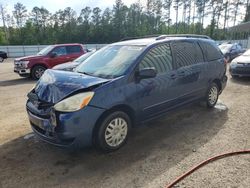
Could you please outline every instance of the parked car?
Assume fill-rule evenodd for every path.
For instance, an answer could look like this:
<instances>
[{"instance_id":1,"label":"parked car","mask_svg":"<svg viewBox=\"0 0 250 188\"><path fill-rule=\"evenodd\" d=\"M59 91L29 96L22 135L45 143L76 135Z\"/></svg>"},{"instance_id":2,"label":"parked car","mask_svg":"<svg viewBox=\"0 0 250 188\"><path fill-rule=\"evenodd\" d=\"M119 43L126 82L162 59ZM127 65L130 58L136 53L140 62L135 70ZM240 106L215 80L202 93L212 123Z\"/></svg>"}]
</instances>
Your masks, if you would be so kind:
<instances>
[{"instance_id":1,"label":"parked car","mask_svg":"<svg viewBox=\"0 0 250 188\"><path fill-rule=\"evenodd\" d=\"M240 77L249 77L250 75L250 49L238 57L233 60L230 65L229 71L230 73L233 78Z\"/></svg>"},{"instance_id":2,"label":"parked car","mask_svg":"<svg viewBox=\"0 0 250 188\"><path fill-rule=\"evenodd\" d=\"M234 58L245 52L245 48L244 50L241 45L238 43L230 44L232 43L224 43L220 45L219 46L219 47L224 56L228 62L232 61Z\"/></svg>"},{"instance_id":3,"label":"parked car","mask_svg":"<svg viewBox=\"0 0 250 188\"><path fill-rule=\"evenodd\" d=\"M4 61L4 59L7 59L7 53L3 51L0 51L0 63Z\"/></svg>"},{"instance_id":4,"label":"parked car","mask_svg":"<svg viewBox=\"0 0 250 188\"><path fill-rule=\"evenodd\" d=\"M34 133L44 140L55 145L67 147L78 146L88 146L92 144L105 151L114 151L125 144L132 127L165 114L169 111L194 102L205 101L208 108L214 107L220 94L223 90L227 82L226 67L223 56L213 40L196 37L192 35L191 37L166 36L155 37L124 41L111 44L99 50L80 65L72 72L53 70L47 70L30 93L26 105L29 119Z\"/></svg>"},{"instance_id":5,"label":"parked car","mask_svg":"<svg viewBox=\"0 0 250 188\"><path fill-rule=\"evenodd\" d=\"M74 62L69 62L57 65L52 68L55 70L71 71L72 71L79 65L84 62L87 58L93 54L96 50L91 50L93 51L90 51L84 54L73 61Z\"/></svg>"},{"instance_id":6,"label":"parked car","mask_svg":"<svg viewBox=\"0 0 250 188\"><path fill-rule=\"evenodd\" d=\"M80 56L85 53L85 51L83 45L79 44L60 44L56 45L51 45L47 47L40 51L37 55L29 56L18 58L14 60L14 72L18 73L20 76L25 77L30 77L30 76L34 79L39 79L42 75L46 69L52 68L57 65L60 64L70 61L72 61Z\"/></svg>"}]
</instances>

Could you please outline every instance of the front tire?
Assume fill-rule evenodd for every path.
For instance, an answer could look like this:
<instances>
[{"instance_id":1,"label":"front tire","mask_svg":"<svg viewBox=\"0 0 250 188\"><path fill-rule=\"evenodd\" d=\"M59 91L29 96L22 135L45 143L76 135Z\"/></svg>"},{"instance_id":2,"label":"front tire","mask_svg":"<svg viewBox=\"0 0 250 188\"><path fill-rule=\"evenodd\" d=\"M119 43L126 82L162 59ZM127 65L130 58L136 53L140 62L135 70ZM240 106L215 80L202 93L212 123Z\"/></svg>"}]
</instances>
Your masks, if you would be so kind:
<instances>
[{"instance_id":1,"label":"front tire","mask_svg":"<svg viewBox=\"0 0 250 188\"><path fill-rule=\"evenodd\" d=\"M219 95L219 89L217 84L213 82L210 86L207 93L206 99L206 103L208 108L212 108L216 105Z\"/></svg>"},{"instance_id":2,"label":"front tire","mask_svg":"<svg viewBox=\"0 0 250 188\"><path fill-rule=\"evenodd\" d=\"M116 150L120 148L126 143L130 129L131 125L131 121L129 116L125 113L121 111L117 111L108 115L104 118L103 118L95 136L95 144L97 148L105 152L111 152Z\"/></svg>"},{"instance_id":3,"label":"front tire","mask_svg":"<svg viewBox=\"0 0 250 188\"><path fill-rule=\"evenodd\" d=\"M36 80L40 79L41 75L42 76L46 69L44 66L38 65L36 66L34 66L31 71L31 77Z\"/></svg>"},{"instance_id":4,"label":"front tire","mask_svg":"<svg viewBox=\"0 0 250 188\"><path fill-rule=\"evenodd\" d=\"M4 58L2 57L0 57L0 63L4 61Z\"/></svg>"}]
</instances>

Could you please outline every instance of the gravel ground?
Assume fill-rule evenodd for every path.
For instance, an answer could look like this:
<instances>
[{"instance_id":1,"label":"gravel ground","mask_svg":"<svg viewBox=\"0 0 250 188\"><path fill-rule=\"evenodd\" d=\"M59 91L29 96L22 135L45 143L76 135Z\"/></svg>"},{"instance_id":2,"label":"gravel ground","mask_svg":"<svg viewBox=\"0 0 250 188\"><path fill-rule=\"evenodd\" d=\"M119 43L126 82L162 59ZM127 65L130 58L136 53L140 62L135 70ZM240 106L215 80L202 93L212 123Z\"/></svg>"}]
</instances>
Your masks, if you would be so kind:
<instances>
[{"instance_id":1,"label":"gravel ground","mask_svg":"<svg viewBox=\"0 0 250 188\"><path fill-rule=\"evenodd\" d=\"M116 152L108 154L102 154L91 148L80 151L70 151L51 146L39 140L32 134L26 114L25 107L26 95L36 82L26 78L21 78L13 72L13 60L10 59L0 64L0 180L0 187L87 187L107 187L111 188L120 187L163 187L196 164L212 156L225 152L250 149L250 79L229 80L227 85L215 109L208 110L200 105L193 105L167 115L163 118L134 129L126 146ZM214 162L200 169L179 183L176 187L250 187L250 155L242 155L227 158Z\"/></svg>"}]
</instances>

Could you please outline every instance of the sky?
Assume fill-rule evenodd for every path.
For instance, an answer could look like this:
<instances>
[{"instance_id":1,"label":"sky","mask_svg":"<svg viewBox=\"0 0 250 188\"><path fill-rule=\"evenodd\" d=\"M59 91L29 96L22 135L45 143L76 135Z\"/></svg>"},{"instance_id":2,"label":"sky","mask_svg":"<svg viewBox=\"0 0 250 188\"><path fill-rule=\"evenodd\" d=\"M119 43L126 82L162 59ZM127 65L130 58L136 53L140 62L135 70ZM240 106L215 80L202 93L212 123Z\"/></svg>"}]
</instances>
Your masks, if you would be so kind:
<instances>
[{"instance_id":1,"label":"sky","mask_svg":"<svg viewBox=\"0 0 250 188\"><path fill-rule=\"evenodd\" d=\"M66 7L70 7L74 9L77 13L79 13L81 9L87 6L89 6L92 8L99 6L101 9L105 9L107 7L112 7L112 6L115 2L115 0L19 0L20 4L21 3L27 7L28 11L31 11L33 7L37 6L40 7L42 6L49 10L49 11L53 13L60 9L65 9ZM16 4L18 1L18 0L0 0L0 3L7 7L8 11L9 11L13 10L14 4ZM129 5L135 2L137 0L123 0L124 4Z\"/></svg>"},{"instance_id":2,"label":"sky","mask_svg":"<svg viewBox=\"0 0 250 188\"><path fill-rule=\"evenodd\" d=\"M66 7L70 7L76 11L79 14L82 8L88 6L92 8L97 7L101 8L103 10L108 7L111 9L115 2L115 0L0 0L0 4L7 8L7 12L11 13L12 12L14 8L14 4L18 2L23 3L21 4L25 5L29 12L31 11L33 7L37 6L40 7L44 7L52 13L54 13L60 9L65 9ZM124 1L122 2L128 6L133 3L137 2L139 0L122 0ZM171 18L174 23L175 21L175 12L173 9L171 12ZM211 19L210 17L206 18L205 17L205 22L204 24L205 26L209 24ZM182 16L182 12L180 9L179 13L179 17L181 20ZM146 0L140 0L141 4L145 5ZM228 26L232 26L232 22L230 21ZM0 25L2 25L1 21Z\"/></svg>"}]
</instances>

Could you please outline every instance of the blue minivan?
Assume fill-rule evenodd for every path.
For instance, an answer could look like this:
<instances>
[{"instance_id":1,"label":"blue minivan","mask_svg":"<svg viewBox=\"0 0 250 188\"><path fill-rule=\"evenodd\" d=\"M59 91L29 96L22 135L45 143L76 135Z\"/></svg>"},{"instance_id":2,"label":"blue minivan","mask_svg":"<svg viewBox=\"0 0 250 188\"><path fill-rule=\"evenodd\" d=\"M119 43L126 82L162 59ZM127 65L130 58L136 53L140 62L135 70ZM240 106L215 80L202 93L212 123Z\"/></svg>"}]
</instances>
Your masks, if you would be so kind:
<instances>
[{"instance_id":1,"label":"blue minivan","mask_svg":"<svg viewBox=\"0 0 250 188\"><path fill-rule=\"evenodd\" d=\"M88 146L93 145L104 151L113 151L124 145L132 128L141 123L151 120L187 104L204 101L209 108L214 107L218 98L227 83L226 65L222 54L215 42L207 37L194 35L172 36L164 35L164 36L127 40L107 45L88 58L72 72L53 70L46 71L29 94L26 106L31 126L35 134L43 140L58 146L70 147L75 146Z\"/></svg>"}]
</instances>

